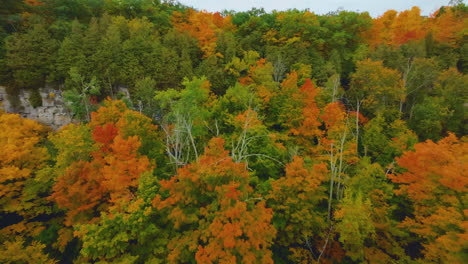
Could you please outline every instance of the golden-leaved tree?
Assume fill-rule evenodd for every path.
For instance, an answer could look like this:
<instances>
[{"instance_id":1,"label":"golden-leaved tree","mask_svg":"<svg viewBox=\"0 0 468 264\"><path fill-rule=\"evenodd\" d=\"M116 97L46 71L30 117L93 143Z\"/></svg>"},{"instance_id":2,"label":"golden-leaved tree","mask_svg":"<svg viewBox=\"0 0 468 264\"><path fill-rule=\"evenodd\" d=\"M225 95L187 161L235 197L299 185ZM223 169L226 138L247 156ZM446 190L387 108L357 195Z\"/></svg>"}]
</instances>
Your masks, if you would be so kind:
<instances>
[{"instance_id":1,"label":"golden-leaved tree","mask_svg":"<svg viewBox=\"0 0 468 264\"><path fill-rule=\"evenodd\" d=\"M46 199L52 180L47 167L48 153L44 143L49 129L35 121L22 118L17 114L8 114L0 112L0 145L3 149L0 153L0 205L2 213L2 228L0 232L0 263L13 263L13 261L24 261L34 257L46 263L54 263L42 251L45 246L39 242L31 239L38 236L45 228L44 222L39 221L38 217L52 214L52 204Z\"/></svg>"}]
</instances>

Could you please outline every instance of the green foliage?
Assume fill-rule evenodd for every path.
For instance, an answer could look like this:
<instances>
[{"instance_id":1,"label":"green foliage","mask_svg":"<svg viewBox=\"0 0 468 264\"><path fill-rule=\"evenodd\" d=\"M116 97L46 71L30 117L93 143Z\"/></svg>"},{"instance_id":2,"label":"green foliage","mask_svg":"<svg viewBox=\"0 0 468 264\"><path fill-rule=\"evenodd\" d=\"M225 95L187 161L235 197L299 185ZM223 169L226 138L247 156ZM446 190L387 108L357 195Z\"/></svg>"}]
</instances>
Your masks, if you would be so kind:
<instances>
[{"instance_id":1,"label":"green foliage","mask_svg":"<svg viewBox=\"0 0 468 264\"><path fill-rule=\"evenodd\" d=\"M366 239L375 234L375 228L372 224L371 217L371 200L363 198L362 192L352 192L347 190L340 206L339 210L335 213L335 217L339 221L336 227L337 230L340 234L340 242L344 243L344 248L349 256L354 260L362 260L364 257L364 248Z\"/></svg>"},{"instance_id":2,"label":"green foliage","mask_svg":"<svg viewBox=\"0 0 468 264\"><path fill-rule=\"evenodd\" d=\"M95 77L90 80L86 80L84 76L79 73L77 68L71 67L69 73L70 78L67 83L68 88L69 89L63 92L63 97L66 105L71 111L74 117L75 118L81 120L89 120L91 111L92 111L96 108L91 104L91 99L93 96L95 97L101 93L100 88Z\"/></svg>"},{"instance_id":3,"label":"green foliage","mask_svg":"<svg viewBox=\"0 0 468 264\"><path fill-rule=\"evenodd\" d=\"M147 116L153 117L155 113L155 107L156 109L154 97L156 85L156 81L154 79L147 77L136 81L133 96L135 99L133 100L137 102L137 106L140 112L143 112Z\"/></svg>"},{"instance_id":4,"label":"green foliage","mask_svg":"<svg viewBox=\"0 0 468 264\"><path fill-rule=\"evenodd\" d=\"M434 94L444 99L443 100L443 105L447 107L450 112L450 114L445 121L445 130L456 133L458 135L464 135L468 130L468 122L466 113L468 109L466 103L468 100L468 92L465 88L468 84L468 76L460 73L453 68L451 68L440 74L434 88Z\"/></svg>"},{"instance_id":5,"label":"green foliage","mask_svg":"<svg viewBox=\"0 0 468 264\"><path fill-rule=\"evenodd\" d=\"M350 88L347 92L347 94L353 101L353 105L362 104L362 110L365 116L374 116L376 113L385 111L396 107L404 99L405 91L401 79L397 71L384 67L381 61L372 61L368 59L368 60L357 62L357 67L356 72L351 75L352 80Z\"/></svg>"},{"instance_id":6,"label":"green foliage","mask_svg":"<svg viewBox=\"0 0 468 264\"><path fill-rule=\"evenodd\" d=\"M373 161L377 162L383 166L386 166L393 162L394 158L399 156L406 150L410 149L417 141L417 136L410 130L408 128L403 120L388 121L383 115L379 115L370 121L364 127L363 135L361 144L363 145L365 155L369 155Z\"/></svg>"},{"instance_id":7,"label":"green foliage","mask_svg":"<svg viewBox=\"0 0 468 264\"><path fill-rule=\"evenodd\" d=\"M81 254L94 260L104 261L108 263L145 263L152 261L151 263L164 263L163 259L167 253L166 246L168 242L168 230L162 228L167 224L161 220L161 216L151 207L151 200L144 201L140 199L132 203L122 212L117 212L102 215L99 222L95 224L89 224L76 226L76 232L83 233L83 246ZM155 176L147 173L146 178ZM145 187L140 185L140 189Z\"/></svg>"},{"instance_id":8,"label":"green foliage","mask_svg":"<svg viewBox=\"0 0 468 264\"><path fill-rule=\"evenodd\" d=\"M57 59L56 65L57 73L56 78L66 80L69 78L69 72L72 67L75 67L78 71L85 72L88 65L87 64L85 53L85 42L83 26L78 20L74 20L71 25L71 31L69 35L63 40L59 49Z\"/></svg>"},{"instance_id":9,"label":"green foliage","mask_svg":"<svg viewBox=\"0 0 468 264\"><path fill-rule=\"evenodd\" d=\"M13 80L16 87L27 88L38 88L44 85L46 80L52 69L56 51L58 46L57 41L53 39L48 31L46 26L42 20L37 23L30 26L26 32L22 33L15 33L11 35L5 40L6 60L6 65L11 71L11 79Z\"/></svg>"},{"instance_id":10,"label":"green foliage","mask_svg":"<svg viewBox=\"0 0 468 264\"><path fill-rule=\"evenodd\" d=\"M79 161L89 161L91 158L91 152L97 149L93 146L93 142L91 133L91 129L87 126L80 124L69 124L56 133L50 135L49 138L54 145L57 151L55 159L55 172L59 174L74 162ZM74 142L73 144L69 144L69 142Z\"/></svg>"},{"instance_id":11,"label":"green foliage","mask_svg":"<svg viewBox=\"0 0 468 264\"><path fill-rule=\"evenodd\" d=\"M436 140L441 138L446 118L450 116L450 112L447 106L443 104L443 98L439 97L425 97L423 101L419 104L414 107L411 119L409 121L409 127L418 135L421 140L431 139Z\"/></svg>"},{"instance_id":12,"label":"green foliage","mask_svg":"<svg viewBox=\"0 0 468 264\"><path fill-rule=\"evenodd\" d=\"M210 96L210 83L204 78L195 78L192 80L185 79L183 83L185 89L178 91L172 89L165 91L160 91L156 92L155 100L159 103L161 107L168 123L175 123L180 126L193 125L193 136L197 137L205 135L206 131L205 127L208 123L211 113L208 108Z\"/></svg>"}]
</instances>

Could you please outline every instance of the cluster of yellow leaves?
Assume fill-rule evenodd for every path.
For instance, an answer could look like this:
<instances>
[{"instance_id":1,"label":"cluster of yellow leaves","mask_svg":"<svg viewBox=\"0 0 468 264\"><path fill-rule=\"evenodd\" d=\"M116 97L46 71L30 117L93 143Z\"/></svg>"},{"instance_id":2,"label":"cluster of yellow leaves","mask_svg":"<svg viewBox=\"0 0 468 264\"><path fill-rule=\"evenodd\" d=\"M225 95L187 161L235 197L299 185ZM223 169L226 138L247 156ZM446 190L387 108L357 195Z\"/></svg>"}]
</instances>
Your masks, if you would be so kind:
<instances>
[{"instance_id":1,"label":"cluster of yellow leaves","mask_svg":"<svg viewBox=\"0 0 468 264\"><path fill-rule=\"evenodd\" d=\"M40 175L40 171L46 167L46 161L49 157L46 148L40 144L44 140L49 129L33 120L25 119L16 114L12 114L0 113L0 144L2 148L0 155L0 206L3 212L14 213L21 215L24 221L14 225L7 226L0 232L7 235L16 234L37 234L41 230L41 226L36 222L26 223L33 218L50 210L50 206L47 200L42 197L37 197L38 193L31 193L36 190L25 191L26 184L30 186L37 184L41 184Z\"/></svg>"},{"instance_id":2,"label":"cluster of yellow leaves","mask_svg":"<svg viewBox=\"0 0 468 264\"><path fill-rule=\"evenodd\" d=\"M47 166L46 162L49 157L47 150L42 144L47 136L49 129L35 121L22 118L16 114L8 114L0 112L0 145L3 149L0 153L0 205L3 213L13 213L21 216L23 221L5 226L0 231L0 263L26 263L33 259L41 263L55 263L42 252L45 246L35 241L26 243L24 238L37 236L44 228L43 224L33 220L36 216L50 212L52 206L40 193L42 189L33 187L47 183L51 176L43 177Z\"/></svg>"},{"instance_id":3,"label":"cluster of yellow leaves","mask_svg":"<svg viewBox=\"0 0 468 264\"><path fill-rule=\"evenodd\" d=\"M280 46L288 45L297 42L304 42L303 37L305 35L305 39L308 39L308 34L312 34L311 33L310 27L315 27L319 25L319 23L317 15L309 11L302 12L280 12L276 13L276 25L275 29L271 29L266 32L262 37L265 42Z\"/></svg>"},{"instance_id":4,"label":"cluster of yellow leaves","mask_svg":"<svg viewBox=\"0 0 468 264\"><path fill-rule=\"evenodd\" d=\"M364 254L364 248L365 250L364 241L373 233L375 233L375 228L371 220L371 211L372 205L370 199L363 198L359 192L357 195L347 192L344 198L341 202L338 210L333 214L338 223L336 228L340 235L339 240L343 243L347 255L351 257L354 260L361 259Z\"/></svg>"},{"instance_id":5,"label":"cluster of yellow leaves","mask_svg":"<svg viewBox=\"0 0 468 264\"><path fill-rule=\"evenodd\" d=\"M0 245L0 263L8 264L25 263L55 264L57 261L50 259L47 255L43 253L44 245L36 241L32 242L31 245L24 246L24 240L19 238L18 238L11 242L6 242Z\"/></svg>"},{"instance_id":6,"label":"cluster of yellow leaves","mask_svg":"<svg viewBox=\"0 0 468 264\"><path fill-rule=\"evenodd\" d=\"M2 187L0 191L0 202L4 211L13 212L21 210L21 202L18 198L21 194L25 182L28 178L33 177L33 172L43 167L45 161L48 157L47 149L39 145L48 131L46 127L32 120L22 118L16 114L10 114L0 113L0 144L2 147L0 154L0 183Z\"/></svg>"},{"instance_id":7,"label":"cluster of yellow leaves","mask_svg":"<svg viewBox=\"0 0 468 264\"><path fill-rule=\"evenodd\" d=\"M367 110L367 112L377 112L384 109L387 105L395 105L405 100L406 93L403 81L401 79L400 73L396 70L384 67L382 61L373 61L369 59L356 62L357 69L356 72L352 74L352 80L350 92L356 99L362 101L363 110Z\"/></svg>"}]
</instances>

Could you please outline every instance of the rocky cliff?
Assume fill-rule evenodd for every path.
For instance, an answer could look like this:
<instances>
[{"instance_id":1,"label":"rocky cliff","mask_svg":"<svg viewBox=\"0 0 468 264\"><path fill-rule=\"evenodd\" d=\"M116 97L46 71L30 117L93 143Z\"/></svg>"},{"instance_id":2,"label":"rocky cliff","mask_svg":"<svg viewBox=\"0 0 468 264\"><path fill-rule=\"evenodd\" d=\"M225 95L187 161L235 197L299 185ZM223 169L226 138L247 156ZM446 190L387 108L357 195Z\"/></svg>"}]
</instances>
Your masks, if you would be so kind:
<instances>
[{"instance_id":1,"label":"rocky cliff","mask_svg":"<svg viewBox=\"0 0 468 264\"><path fill-rule=\"evenodd\" d=\"M5 87L0 86L0 104L4 111L10 113L19 113L22 117L32 119L56 129L71 122L72 120L69 113L64 104L62 98L61 91L48 88L41 88L39 91L42 101L42 106L33 107L30 102L30 93L23 89L19 94L19 105L14 107L8 99Z\"/></svg>"}]
</instances>

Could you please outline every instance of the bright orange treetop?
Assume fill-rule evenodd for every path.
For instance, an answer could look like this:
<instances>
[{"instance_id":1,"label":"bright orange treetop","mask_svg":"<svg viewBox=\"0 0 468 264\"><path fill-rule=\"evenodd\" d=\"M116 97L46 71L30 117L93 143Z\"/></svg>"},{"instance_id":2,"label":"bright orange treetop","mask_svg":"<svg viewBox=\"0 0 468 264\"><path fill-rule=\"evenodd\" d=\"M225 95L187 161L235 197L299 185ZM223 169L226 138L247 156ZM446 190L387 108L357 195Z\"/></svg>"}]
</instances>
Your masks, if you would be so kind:
<instances>
[{"instance_id":1,"label":"bright orange treetop","mask_svg":"<svg viewBox=\"0 0 468 264\"><path fill-rule=\"evenodd\" d=\"M465 141L461 141L451 134L437 143L430 141L414 145L415 151L405 152L401 158L397 158L398 165L407 171L390 177L393 182L400 184L399 189L395 192L400 195L407 195L414 204L414 217L405 219L401 225L406 228L424 238L425 256L425 261L447 263L463 263L463 251L468 247L468 234L466 233L468 226L466 205L468 189L468 145Z\"/></svg>"},{"instance_id":2,"label":"bright orange treetop","mask_svg":"<svg viewBox=\"0 0 468 264\"><path fill-rule=\"evenodd\" d=\"M272 210L265 207L265 201L255 202L263 199L253 196L253 190L249 185L249 175L245 163L235 163L223 147L225 141L220 138L213 138L209 143L204 153L197 162L179 169L177 175L168 180L161 181L162 191L168 192L168 198L162 199L159 195L153 200L153 205L160 210L168 210L168 218L173 221L175 228L179 231L169 244L170 253L168 257L169 263L184 263L194 259L199 263L273 263L269 248L276 233L275 229L270 223L272 216Z\"/></svg>"},{"instance_id":3,"label":"bright orange treetop","mask_svg":"<svg viewBox=\"0 0 468 264\"><path fill-rule=\"evenodd\" d=\"M204 11L199 12L192 9L190 9L184 14L178 12L174 12L172 20L174 27L180 31L187 33L198 40L199 46L204 53L204 57L208 57L212 55L216 55L216 49L217 33L233 28L233 25L229 16L223 18L219 12L211 13Z\"/></svg>"},{"instance_id":4,"label":"bright orange treetop","mask_svg":"<svg viewBox=\"0 0 468 264\"><path fill-rule=\"evenodd\" d=\"M427 33L427 28L425 19L420 14L421 10L417 7L414 7L410 10L406 10L398 13L394 10L388 10L381 16L373 20L373 26L365 35L370 46L374 47L381 44L396 46L404 44L410 41L423 39Z\"/></svg>"},{"instance_id":5,"label":"bright orange treetop","mask_svg":"<svg viewBox=\"0 0 468 264\"><path fill-rule=\"evenodd\" d=\"M62 208L67 209L65 225L70 225L92 221L99 215L95 212L117 209L126 204L134 198L134 193L138 185L138 179L141 174L152 169L149 159L138 153L141 144L139 136L129 136L124 133L128 128L122 125L129 122L121 120L133 113L124 106L122 102L115 102L107 101L105 105L92 115L92 119L88 126L91 128L92 146L88 158L73 161L65 170L63 174L58 176L57 181L53 188L54 193L50 197ZM70 136L65 127L58 135ZM138 113L132 117L138 118ZM140 119L147 118L140 115ZM60 152L63 147L58 146ZM83 137L87 137L84 133Z\"/></svg>"}]
</instances>

